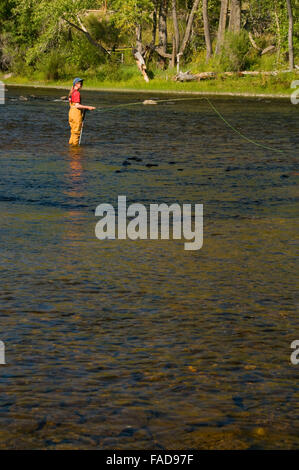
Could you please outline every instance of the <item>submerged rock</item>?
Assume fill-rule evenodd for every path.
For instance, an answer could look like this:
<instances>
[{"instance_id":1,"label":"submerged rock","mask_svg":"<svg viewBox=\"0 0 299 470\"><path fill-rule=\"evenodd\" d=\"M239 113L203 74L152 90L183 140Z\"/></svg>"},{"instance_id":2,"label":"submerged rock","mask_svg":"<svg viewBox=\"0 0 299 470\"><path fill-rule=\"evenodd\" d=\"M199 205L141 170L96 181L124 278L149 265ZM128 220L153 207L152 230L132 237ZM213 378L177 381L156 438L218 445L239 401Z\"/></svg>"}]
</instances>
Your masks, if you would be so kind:
<instances>
[{"instance_id":1,"label":"submerged rock","mask_svg":"<svg viewBox=\"0 0 299 470\"><path fill-rule=\"evenodd\" d=\"M145 105L157 105L157 102L153 100L152 100L148 99L150 100L146 100L142 103Z\"/></svg>"},{"instance_id":2,"label":"submerged rock","mask_svg":"<svg viewBox=\"0 0 299 470\"><path fill-rule=\"evenodd\" d=\"M135 162L140 162L143 160L141 158L137 157L128 157L128 160L137 161Z\"/></svg>"}]
</instances>

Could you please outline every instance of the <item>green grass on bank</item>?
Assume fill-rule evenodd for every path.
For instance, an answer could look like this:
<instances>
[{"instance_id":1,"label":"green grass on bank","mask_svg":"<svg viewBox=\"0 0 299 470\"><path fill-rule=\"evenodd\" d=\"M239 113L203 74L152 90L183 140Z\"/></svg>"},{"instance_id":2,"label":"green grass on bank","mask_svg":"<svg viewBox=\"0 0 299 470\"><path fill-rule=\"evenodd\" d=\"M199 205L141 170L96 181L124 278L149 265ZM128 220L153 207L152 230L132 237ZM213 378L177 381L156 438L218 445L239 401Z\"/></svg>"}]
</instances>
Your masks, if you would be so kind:
<instances>
[{"instance_id":1,"label":"green grass on bank","mask_svg":"<svg viewBox=\"0 0 299 470\"><path fill-rule=\"evenodd\" d=\"M253 76L238 76L237 73L232 76L228 76L222 73L217 73L217 78L198 82L179 83L173 80L176 73L176 69L150 71L152 78L149 83L145 82L139 73L136 66L123 66L118 69L117 73L107 74L102 74L87 71L83 73L78 71L74 71L74 76L79 76L85 79L85 88L104 89L163 91L166 92L185 92L228 93L260 94L283 95L289 95L294 91L291 87L291 83L299 78L299 72L281 72L274 76L263 75ZM34 74L30 77L26 76L14 75L7 79L0 75L0 79L7 84L11 84L41 86L70 87L72 82L72 77L61 78L57 80L51 79L46 80L44 77L38 74ZM189 67L194 72L194 67Z\"/></svg>"}]
</instances>

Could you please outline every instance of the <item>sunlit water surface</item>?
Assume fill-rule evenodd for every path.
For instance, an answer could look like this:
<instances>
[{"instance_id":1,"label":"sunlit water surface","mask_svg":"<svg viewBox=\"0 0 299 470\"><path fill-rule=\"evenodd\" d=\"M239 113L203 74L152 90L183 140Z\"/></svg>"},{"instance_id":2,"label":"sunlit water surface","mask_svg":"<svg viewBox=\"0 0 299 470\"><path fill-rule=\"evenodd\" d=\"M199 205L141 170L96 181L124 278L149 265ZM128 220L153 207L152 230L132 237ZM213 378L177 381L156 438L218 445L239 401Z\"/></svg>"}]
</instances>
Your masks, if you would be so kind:
<instances>
[{"instance_id":1,"label":"sunlit water surface","mask_svg":"<svg viewBox=\"0 0 299 470\"><path fill-rule=\"evenodd\" d=\"M261 144L283 150L281 154L251 144L229 129L204 100L169 102L153 106L122 107L88 114L85 125L82 148L69 151L68 105L57 101L64 91L10 88L5 105L0 107L1 308L0 339L5 342L7 366L0 366L0 448L37 449L203 449L298 448L298 367L290 363L290 343L299 337L295 295L296 273L296 181L299 175L295 163L299 143L298 108L287 101L211 98L218 111L240 132ZM102 202L117 205L117 195L126 195L129 203L204 203L204 245L200 251L185 251L183 241L99 241L95 236L95 207ZM99 107L133 102L158 97L154 95L85 92L84 101ZM129 160L132 165L123 165L129 156L142 161ZM29 98L21 102L19 95Z\"/></svg>"}]
</instances>

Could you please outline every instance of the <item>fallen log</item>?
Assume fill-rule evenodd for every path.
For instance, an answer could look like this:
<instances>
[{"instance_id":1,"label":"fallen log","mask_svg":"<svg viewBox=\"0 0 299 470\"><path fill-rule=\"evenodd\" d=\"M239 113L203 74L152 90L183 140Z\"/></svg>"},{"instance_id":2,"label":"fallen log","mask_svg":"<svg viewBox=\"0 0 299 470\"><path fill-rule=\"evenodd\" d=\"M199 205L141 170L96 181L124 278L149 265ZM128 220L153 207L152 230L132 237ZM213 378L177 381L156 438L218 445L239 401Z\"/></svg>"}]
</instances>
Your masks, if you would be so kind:
<instances>
[{"instance_id":1,"label":"fallen log","mask_svg":"<svg viewBox=\"0 0 299 470\"><path fill-rule=\"evenodd\" d=\"M259 53L259 55L263 55L269 52L275 52L273 51L277 48L273 45L271 45L263 49L258 46L255 41L253 37L251 32L249 32L248 35L249 35L249 39L254 49L256 49Z\"/></svg>"},{"instance_id":2,"label":"fallen log","mask_svg":"<svg viewBox=\"0 0 299 470\"><path fill-rule=\"evenodd\" d=\"M201 72L203 73L199 73L195 75L197 76L199 80L208 79L212 79L216 77L216 73L212 72Z\"/></svg>"},{"instance_id":3,"label":"fallen log","mask_svg":"<svg viewBox=\"0 0 299 470\"><path fill-rule=\"evenodd\" d=\"M175 74L174 80L177 81L181 82L192 81L197 81L196 76L189 71L185 72L179 72L176 76Z\"/></svg>"},{"instance_id":4,"label":"fallen log","mask_svg":"<svg viewBox=\"0 0 299 470\"><path fill-rule=\"evenodd\" d=\"M193 74L189 71L185 72L179 72L174 78L175 81L184 82L193 81L197 81L209 79L212 79L216 77L216 74L213 72L203 72L195 74Z\"/></svg>"},{"instance_id":5,"label":"fallen log","mask_svg":"<svg viewBox=\"0 0 299 470\"><path fill-rule=\"evenodd\" d=\"M214 79L218 76L223 77L221 78L236 76L236 77L251 76L260 76L258 75L267 76L276 76L282 73L286 73L293 72L290 70L284 70L278 71L249 71L227 72L219 72L218 74L214 72L203 72L194 74L189 71L185 72L180 72L172 78L175 81L180 82L199 81L209 79ZM298 74L298 69L294 71Z\"/></svg>"},{"instance_id":6,"label":"fallen log","mask_svg":"<svg viewBox=\"0 0 299 470\"><path fill-rule=\"evenodd\" d=\"M263 75L273 76L277 76L279 72L277 71L241 71L240 74L243 75L248 75L252 76Z\"/></svg>"},{"instance_id":7,"label":"fallen log","mask_svg":"<svg viewBox=\"0 0 299 470\"><path fill-rule=\"evenodd\" d=\"M271 45L267 47L261 51L261 55L263 55L267 53L272 51L272 52L276 49L274 45Z\"/></svg>"}]
</instances>

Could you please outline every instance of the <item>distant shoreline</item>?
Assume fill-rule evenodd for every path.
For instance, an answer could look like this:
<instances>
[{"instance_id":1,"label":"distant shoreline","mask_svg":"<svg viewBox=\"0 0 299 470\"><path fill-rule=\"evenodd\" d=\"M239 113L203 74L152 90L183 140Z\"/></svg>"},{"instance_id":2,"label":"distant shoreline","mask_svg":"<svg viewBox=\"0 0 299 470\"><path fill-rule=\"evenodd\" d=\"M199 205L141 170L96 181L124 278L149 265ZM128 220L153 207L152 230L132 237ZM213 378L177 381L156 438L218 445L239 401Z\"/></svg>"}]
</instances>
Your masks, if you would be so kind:
<instances>
[{"instance_id":1,"label":"distant shoreline","mask_svg":"<svg viewBox=\"0 0 299 470\"><path fill-rule=\"evenodd\" d=\"M112 92L124 93L157 94L190 95L198 95L221 96L241 97L250 98L271 98L290 99L290 95L282 94L253 93L237 92L232 92L202 91L173 90L138 89L130 88L96 87L90 87L86 86L83 88L87 91ZM61 85L33 84L7 83L4 79L4 84L8 87L31 88L38 88L36 89L45 88L66 90L70 90L70 86Z\"/></svg>"}]
</instances>

